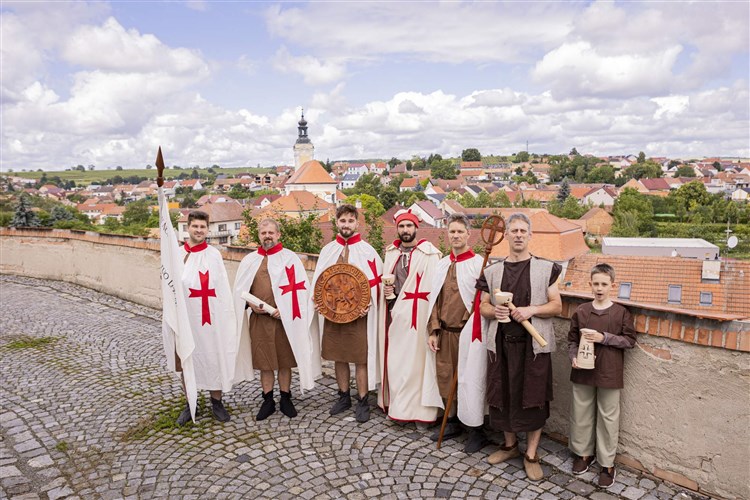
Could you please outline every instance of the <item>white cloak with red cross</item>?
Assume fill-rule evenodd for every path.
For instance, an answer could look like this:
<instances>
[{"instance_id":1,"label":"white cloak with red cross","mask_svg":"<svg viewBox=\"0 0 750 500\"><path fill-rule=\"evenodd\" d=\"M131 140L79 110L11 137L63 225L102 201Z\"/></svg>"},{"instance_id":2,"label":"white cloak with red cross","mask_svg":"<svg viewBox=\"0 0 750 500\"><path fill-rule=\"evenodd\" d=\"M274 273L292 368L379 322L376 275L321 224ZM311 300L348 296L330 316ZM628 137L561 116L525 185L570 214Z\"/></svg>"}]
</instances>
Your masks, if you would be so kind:
<instances>
[{"instance_id":1,"label":"white cloak with red cross","mask_svg":"<svg viewBox=\"0 0 750 500\"><path fill-rule=\"evenodd\" d=\"M219 251L213 247L204 243L195 247L189 253L184 245L180 248L180 256L183 261L187 255L182 279L189 322L195 343L195 349L192 356L197 389L231 391L239 340L236 325L231 290L222 257Z\"/></svg>"},{"instance_id":2,"label":"white cloak with red cross","mask_svg":"<svg viewBox=\"0 0 750 500\"><path fill-rule=\"evenodd\" d=\"M378 322L382 291L381 281L383 270L382 260L373 247L361 239L361 235L357 233L348 239L349 252L347 261L364 272L370 283L370 290L371 302L367 317L368 373L368 390L375 390L380 380L380 374L378 362ZM311 284L312 290L323 271L336 264L345 247L345 240L338 234L335 240L327 244L321 251ZM310 292L310 332L315 343L317 359L320 359L321 346L324 317L316 312L313 305L313 293Z\"/></svg>"},{"instance_id":3,"label":"white cloak with red cross","mask_svg":"<svg viewBox=\"0 0 750 500\"><path fill-rule=\"evenodd\" d=\"M408 275L391 310L392 322L386 329L385 312L381 320L379 337L381 370L384 375L378 397L378 403L391 419L401 421L434 422L437 416L438 407L442 404L436 380L425 380L425 372L427 344L427 324L429 317L429 304L433 281L441 255L438 249L426 240L421 240L411 254ZM395 274L395 268L402 253L394 243L387 248L384 266L385 273Z\"/></svg>"},{"instance_id":4,"label":"white cloak with red cross","mask_svg":"<svg viewBox=\"0 0 750 500\"><path fill-rule=\"evenodd\" d=\"M470 250L472 256L463 261L462 254L456 260L456 273L459 290L463 303L471 315L461 331L459 339L457 404L458 419L469 427L477 427L483 425L485 410L486 376L487 358L485 341L488 322L478 312L480 294L476 293L475 285L482 269L483 258ZM432 312L442 288L452 261L453 256L449 255L439 261L431 289L428 317ZM425 375L425 380L433 380L437 389L436 362L436 355L428 348Z\"/></svg>"},{"instance_id":5,"label":"white cloak with red cross","mask_svg":"<svg viewBox=\"0 0 750 500\"><path fill-rule=\"evenodd\" d=\"M237 328L240 333L240 346L234 376L235 382L255 379L252 361L252 348L248 326L248 319L253 312L251 308L245 309L246 300L241 297L242 293L250 290L258 270L266 253L268 257L268 269L276 305L298 367L301 392L312 389L315 380L321 376L320 356L314 357L314 344L308 328L310 307L309 298L311 289L304 266L298 255L279 244L266 252L262 249L245 256L239 265L234 286L234 306Z\"/></svg>"}]
</instances>

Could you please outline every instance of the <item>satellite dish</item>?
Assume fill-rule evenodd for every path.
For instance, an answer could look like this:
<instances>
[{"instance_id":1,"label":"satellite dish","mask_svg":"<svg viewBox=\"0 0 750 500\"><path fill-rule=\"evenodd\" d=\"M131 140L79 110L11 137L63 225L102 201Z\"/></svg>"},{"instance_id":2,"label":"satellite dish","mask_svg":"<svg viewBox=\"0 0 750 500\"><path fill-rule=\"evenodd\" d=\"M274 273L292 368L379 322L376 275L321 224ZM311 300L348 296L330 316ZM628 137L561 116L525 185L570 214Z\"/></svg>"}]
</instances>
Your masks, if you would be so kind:
<instances>
[{"instance_id":1,"label":"satellite dish","mask_svg":"<svg viewBox=\"0 0 750 500\"><path fill-rule=\"evenodd\" d=\"M730 237L729 237L727 241L727 247L731 249L735 248L736 247L738 243L738 239L736 235L735 237L734 235Z\"/></svg>"},{"instance_id":2,"label":"satellite dish","mask_svg":"<svg viewBox=\"0 0 750 500\"><path fill-rule=\"evenodd\" d=\"M678 255L678 253L675 248L671 253L671 257L677 257Z\"/></svg>"}]
</instances>

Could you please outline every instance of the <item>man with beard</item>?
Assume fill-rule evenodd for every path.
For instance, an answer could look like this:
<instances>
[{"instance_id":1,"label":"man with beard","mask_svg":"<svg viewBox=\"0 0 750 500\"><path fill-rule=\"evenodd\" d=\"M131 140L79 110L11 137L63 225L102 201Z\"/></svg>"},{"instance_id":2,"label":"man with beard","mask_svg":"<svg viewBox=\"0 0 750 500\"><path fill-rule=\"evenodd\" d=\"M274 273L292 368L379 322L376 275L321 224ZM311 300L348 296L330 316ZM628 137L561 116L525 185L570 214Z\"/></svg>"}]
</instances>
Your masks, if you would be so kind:
<instances>
[{"instance_id":1,"label":"man with beard","mask_svg":"<svg viewBox=\"0 0 750 500\"><path fill-rule=\"evenodd\" d=\"M487 400L489 404L490 426L504 433L504 446L487 458L491 465L519 456L517 432L527 432L527 441L524 466L528 478L534 482L544 478L537 451L543 427L549 415L549 403L552 399L552 369L551 354L556 348L552 318L561 312L562 306L560 294L556 283L562 269L560 265L531 255L527 247L532 236L531 221L523 213L514 213L507 220L505 237L509 245L509 256L505 260L487 267L475 286L482 291L481 315L491 321L488 331ZM517 308L511 313L508 307L495 304L494 293L496 289L513 293L513 303ZM547 347L541 347L525 330L521 322L529 319L547 342ZM513 321L504 324L497 321L511 317Z\"/></svg>"},{"instance_id":2,"label":"man with beard","mask_svg":"<svg viewBox=\"0 0 750 500\"><path fill-rule=\"evenodd\" d=\"M437 410L442 404L434 376L430 377L426 375L427 336L426 332L430 297L434 274L441 256L437 248L426 240L417 240L418 216L408 210L399 210L394 216L399 239L387 248L384 267L386 273L395 274L394 285L384 285L384 296L395 294L397 298L388 301L388 306L380 325L380 349L383 378L379 394L379 405L392 420L407 422L435 422Z\"/></svg>"},{"instance_id":3,"label":"man with beard","mask_svg":"<svg viewBox=\"0 0 750 500\"><path fill-rule=\"evenodd\" d=\"M313 343L307 327L309 322L309 285L305 268L296 253L284 248L280 240L281 235L277 221L268 217L259 223L258 232L261 245L256 252L249 254L241 261L235 281L234 296L237 328L240 333L240 346L235 369L235 381L254 380L254 369L260 370L263 402L256 418L257 422L264 420L277 410L273 396L274 371L278 371L281 412L289 418L295 417L297 412L291 399L291 369L297 366L299 370L301 391L312 389L315 378L321 374L320 357L313 357ZM242 296L247 291L256 299L247 300Z\"/></svg>"},{"instance_id":4,"label":"man with beard","mask_svg":"<svg viewBox=\"0 0 750 500\"><path fill-rule=\"evenodd\" d=\"M192 357L197 389L209 390L213 417L222 422L230 421L230 416L222 402L222 393L232 388L232 378L238 346L238 336L235 326L231 290L221 254L218 250L207 244L209 217L205 212L193 211L188 216L188 240L181 249L181 257L184 262L182 281L187 294L186 305L190 327L196 345ZM178 372L182 372L182 363L175 350L174 339L169 337L165 339L166 353L174 352L174 359L168 359L168 364ZM190 407L186 406L177 419L177 425L184 425L191 420Z\"/></svg>"},{"instance_id":5,"label":"man with beard","mask_svg":"<svg viewBox=\"0 0 750 500\"><path fill-rule=\"evenodd\" d=\"M318 311L310 293L311 305L310 331L313 339L319 339L319 332L323 331L322 344L322 358L335 362L335 371L338 388L338 398L329 412L332 416L343 412L351 407L350 382L351 375L349 363L355 363L356 380L358 393L355 415L357 421L361 423L369 421L370 411L368 400L368 391L375 389L379 378L377 360L377 322L379 314L379 297L382 272L382 260L373 247L362 240L361 235L357 232L358 222L358 209L352 205L344 204L337 208L335 216L338 233L335 240L327 244L321 251L311 285L313 290L320 275L331 266L338 263L350 263L365 273L370 283L370 304L360 317L348 323L334 323L323 317Z\"/></svg>"},{"instance_id":6,"label":"man with beard","mask_svg":"<svg viewBox=\"0 0 750 500\"><path fill-rule=\"evenodd\" d=\"M469 247L470 223L465 215L457 213L448 217L447 224L451 253L438 262L430 298L430 315L427 330L429 337L428 344L430 349L427 366L435 371L440 394L444 401L449 398L454 374L457 373L457 404L452 407L443 437L448 440L464 432L461 423L469 429L469 435L464 447L466 453L478 452L487 442L482 427L484 420L487 354L484 341L483 326L487 326L478 312L478 296L475 285L482 268L483 259ZM440 431L438 429L431 438L438 442Z\"/></svg>"}]
</instances>

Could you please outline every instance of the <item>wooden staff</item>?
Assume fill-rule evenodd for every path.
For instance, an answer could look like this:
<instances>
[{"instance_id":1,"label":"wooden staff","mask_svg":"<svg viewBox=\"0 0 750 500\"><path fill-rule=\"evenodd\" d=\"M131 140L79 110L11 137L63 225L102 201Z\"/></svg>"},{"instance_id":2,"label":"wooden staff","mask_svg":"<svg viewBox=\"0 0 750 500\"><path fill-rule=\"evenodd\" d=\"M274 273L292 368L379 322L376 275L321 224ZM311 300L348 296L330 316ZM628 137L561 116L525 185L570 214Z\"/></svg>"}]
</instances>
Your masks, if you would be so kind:
<instances>
[{"instance_id":1,"label":"wooden staff","mask_svg":"<svg viewBox=\"0 0 750 500\"><path fill-rule=\"evenodd\" d=\"M493 248L503 240L505 231L505 220L500 215L493 215L486 218L482 225L480 234L482 239L485 244L484 253L484 258L479 278L481 277L484 270L486 268L489 257ZM452 406L455 395L457 391L458 373L457 368L453 375L449 395L443 417L437 443L437 449L440 449L442 442L445 429ZM475 294L475 302L477 297L481 295L481 291L477 290ZM475 310L474 315L480 312Z\"/></svg>"}]
</instances>

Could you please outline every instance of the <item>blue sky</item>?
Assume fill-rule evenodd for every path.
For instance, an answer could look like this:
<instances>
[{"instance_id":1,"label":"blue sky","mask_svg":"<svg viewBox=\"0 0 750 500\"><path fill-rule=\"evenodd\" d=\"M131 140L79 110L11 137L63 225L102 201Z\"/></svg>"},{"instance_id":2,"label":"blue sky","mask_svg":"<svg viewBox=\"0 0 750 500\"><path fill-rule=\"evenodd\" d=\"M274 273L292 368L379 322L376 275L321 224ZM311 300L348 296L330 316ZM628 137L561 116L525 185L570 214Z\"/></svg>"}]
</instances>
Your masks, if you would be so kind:
<instances>
[{"instance_id":1,"label":"blue sky","mask_svg":"<svg viewBox=\"0 0 750 500\"><path fill-rule=\"evenodd\" d=\"M451 157L472 146L484 153L509 154L524 149L528 140L530 152L563 153L574 147L585 154L610 155L644 152L657 157L750 156L749 2L301 2L297 3L196 1L192 2L3 2L0 12L2 31L2 169L62 169L79 164L96 164L97 168L140 167L153 161L157 145L163 146L167 164L242 166L290 164L300 106L304 106L317 159L402 158L437 153Z\"/></svg>"}]
</instances>

